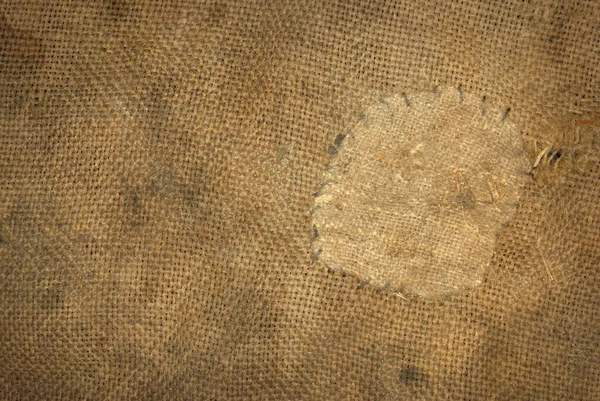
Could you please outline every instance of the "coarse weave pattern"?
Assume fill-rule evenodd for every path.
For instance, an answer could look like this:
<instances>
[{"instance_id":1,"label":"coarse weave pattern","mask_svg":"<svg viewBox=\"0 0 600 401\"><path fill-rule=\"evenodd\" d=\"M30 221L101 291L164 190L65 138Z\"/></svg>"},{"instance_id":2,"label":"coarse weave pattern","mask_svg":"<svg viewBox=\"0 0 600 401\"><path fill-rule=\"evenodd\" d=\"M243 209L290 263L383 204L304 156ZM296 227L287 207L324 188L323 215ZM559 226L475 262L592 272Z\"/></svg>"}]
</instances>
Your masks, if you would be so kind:
<instances>
[{"instance_id":1,"label":"coarse weave pattern","mask_svg":"<svg viewBox=\"0 0 600 401\"><path fill-rule=\"evenodd\" d=\"M448 0L430 1L336 1L0 0L0 399L279 400L600 400L600 4L595 1ZM357 125L362 113L382 98L431 89L439 85L457 88L501 111L522 131L527 159L534 168L514 216L498 236L486 277L478 287L440 299L403 299L352 276L331 272L311 253L313 198L323 181L335 138Z\"/></svg>"}]
</instances>

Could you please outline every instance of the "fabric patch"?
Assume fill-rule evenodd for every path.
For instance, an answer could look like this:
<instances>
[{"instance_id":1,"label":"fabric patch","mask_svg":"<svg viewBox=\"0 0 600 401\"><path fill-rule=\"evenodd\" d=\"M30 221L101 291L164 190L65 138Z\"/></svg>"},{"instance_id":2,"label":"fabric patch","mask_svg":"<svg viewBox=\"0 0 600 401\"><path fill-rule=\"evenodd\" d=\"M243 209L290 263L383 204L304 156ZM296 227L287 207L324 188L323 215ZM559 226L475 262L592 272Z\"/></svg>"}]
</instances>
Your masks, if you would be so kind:
<instances>
[{"instance_id":1,"label":"fabric patch","mask_svg":"<svg viewBox=\"0 0 600 401\"><path fill-rule=\"evenodd\" d=\"M338 136L329 150L332 157L324 182L315 199L313 221L316 234L312 249L329 268L355 275L377 286L388 287L403 294L427 297L450 294L480 285L493 254L497 233L515 212L530 166L524 152L520 131L508 117L508 111L490 110L480 98L468 95L460 88L438 88L434 91L400 95L380 102L368 110L351 133L346 136Z\"/></svg>"}]
</instances>

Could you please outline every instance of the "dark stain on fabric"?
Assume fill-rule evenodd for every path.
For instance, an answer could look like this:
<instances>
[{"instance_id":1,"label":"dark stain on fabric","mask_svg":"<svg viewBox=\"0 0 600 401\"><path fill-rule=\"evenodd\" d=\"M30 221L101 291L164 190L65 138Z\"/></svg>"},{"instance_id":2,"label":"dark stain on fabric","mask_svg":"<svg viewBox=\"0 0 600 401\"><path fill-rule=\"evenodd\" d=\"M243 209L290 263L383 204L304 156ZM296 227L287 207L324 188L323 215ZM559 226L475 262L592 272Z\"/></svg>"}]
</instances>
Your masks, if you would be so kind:
<instances>
[{"instance_id":1,"label":"dark stain on fabric","mask_svg":"<svg viewBox=\"0 0 600 401\"><path fill-rule=\"evenodd\" d=\"M272 301L259 290L254 288L243 288L237 293L232 300L232 307L224 324L223 331L225 334L222 340L223 344L222 348L230 350L232 353L231 358L236 359L236 355L240 352L255 352L254 344L260 343L266 346L273 341L276 336L275 325L272 317L280 315Z\"/></svg>"},{"instance_id":2,"label":"dark stain on fabric","mask_svg":"<svg viewBox=\"0 0 600 401\"><path fill-rule=\"evenodd\" d=\"M155 168L147 182L144 193L150 198L155 198L161 201L167 200L173 197L178 190L178 182L173 176L170 169L158 167L160 168Z\"/></svg>"},{"instance_id":3,"label":"dark stain on fabric","mask_svg":"<svg viewBox=\"0 0 600 401\"><path fill-rule=\"evenodd\" d=\"M114 21L121 20L125 20L130 17L132 12L132 8L131 4L129 0L109 0L105 2L106 8L106 14L109 19Z\"/></svg>"},{"instance_id":4,"label":"dark stain on fabric","mask_svg":"<svg viewBox=\"0 0 600 401\"><path fill-rule=\"evenodd\" d=\"M122 195L123 201L123 208L125 215L125 220L130 227L143 227L149 220L149 216L147 212L144 199L146 191L144 191L140 188L127 189Z\"/></svg>"},{"instance_id":5,"label":"dark stain on fabric","mask_svg":"<svg viewBox=\"0 0 600 401\"><path fill-rule=\"evenodd\" d=\"M228 6L227 2L216 2L216 3L209 5L207 9L207 21L210 26L217 26L221 24L221 23L226 17L228 13Z\"/></svg>"},{"instance_id":6,"label":"dark stain on fabric","mask_svg":"<svg viewBox=\"0 0 600 401\"><path fill-rule=\"evenodd\" d=\"M203 394L203 399L208 399L219 398L214 393L219 391L219 380L214 376L220 376L222 368L212 361L207 361L205 357L201 354L196 353L188 355L177 361L178 368L174 376L165 383L160 380L156 380L148 386L146 391L141 398L150 400L157 399L173 399L190 400L197 399L199 394ZM207 377L212 377L209 381Z\"/></svg>"},{"instance_id":7,"label":"dark stain on fabric","mask_svg":"<svg viewBox=\"0 0 600 401\"><path fill-rule=\"evenodd\" d=\"M569 45L569 41L564 40L570 27L574 24L573 19L579 20L582 15L575 15L568 5L561 4L560 6L549 7L542 15L542 18L546 21L542 21L549 29L547 39L546 52L553 63L562 64L567 57L566 53Z\"/></svg>"},{"instance_id":8,"label":"dark stain on fabric","mask_svg":"<svg viewBox=\"0 0 600 401\"><path fill-rule=\"evenodd\" d=\"M70 234L49 208L42 211L31 202L25 199L21 199L14 204L12 212L6 219L0 222L0 231L11 238L0 258L1 273L7 279L0 286L3 293L14 301L24 304L32 303L41 309L48 310L61 308L65 301L68 292L73 286L80 285L74 279L81 269L77 262L77 242L71 238Z\"/></svg>"},{"instance_id":9,"label":"dark stain on fabric","mask_svg":"<svg viewBox=\"0 0 600 401\"><path fill-rule=\"evenodd\" d=\"M414 365L406 365L400 372L398 378L400 384L405 385L412 385L418 383L426 383L428 380L428 375L421 370L418 366Z\"/></svg>"},{"instance_id":10,"label":"dark stain on fabric","mask_svg":"<svg viewBox=\"0 0 600 401\"><path fill-rule=\"evenodd\" d=\"M12 120L21 114L31 97L35 87L39 85L38 75L39 71L43 70L42 66L45 62L45 51L42 40L33 36L28 32L12 27L7 20L5 15L0 13L0 52L2 61L0 65L0 89L6 96L0 107L0 115L7 119Z\"/></svg>"},{"instance_id":11,"label":"dark stain on fabric","mask_svg":"<svg viewBox=\"0 0 600 401\"><path fill-rule=\"evenodd\" d=\"M139 112L139 123L148 134L152 143L163 142L168 139L165 132L167 128L167 122L171 109L171 104L168 99L167 91L170 87L170 91L175 89L170 86L174 83L168 83L159 85L168 87L166 88L160 88L158 84L147 90L143 96Z\"/></svg>"},{"instance_id":12,"label":"dark stain on fabric","mask_svg":"<svg viewBox=\"0 0 600 401\"><path fill-rule=\"evenodd\" d=\"M39 299L41 308L46 310L59 309L63 305L65 297L65 286L62 284L56 283L45 288L45 291L41 292Z\"/></svg>"},{"instance_id":13,"label":"dark stain on fabric","mask_svg":"<svg viewBox=\"0 0 600 401\"><path fill-rule=\"evenodd\" d=\"M206 173L201 163L191 167L188 176L175 176L173 164L166 153L158 149L154 152L155 157L151 165L150 174L140 178L132 179L128 177L124 179L119 196L120 219L123 226L132 229L144 229L151 221L168 217L163 213L155 213L156 210L163 210L164 206L168 205L169 210L174 211L191 224L196 226L206 220L212 211L209 207L211 187Z\"/></svg>"},{"instance_id":14,"label":"dark stain on fabric","mask_svg":"<svg viewBox=\"0 0 600 401\"><path fill-rule=\"evenodd\" d=\"M199 191L194 188L190 186L184 186L182 190L182 195L184 203L191 205L195 205L196 204L200 201L201 197L199 194Z\"/></svg>"},{"instance_id":15,"label":"dark stain on fabric","mask_svg":"<svg viewBox=\"0 0 600 401\"><path fill-rule=\"evenodd\" d=\"M460 194L457 195L457 200L460 205L464 209L468 209L470 210L475 208L476 206L476 201L475 197L473 193L470 189L467 188L462 190Z\"/></svg>"}]
</instances>

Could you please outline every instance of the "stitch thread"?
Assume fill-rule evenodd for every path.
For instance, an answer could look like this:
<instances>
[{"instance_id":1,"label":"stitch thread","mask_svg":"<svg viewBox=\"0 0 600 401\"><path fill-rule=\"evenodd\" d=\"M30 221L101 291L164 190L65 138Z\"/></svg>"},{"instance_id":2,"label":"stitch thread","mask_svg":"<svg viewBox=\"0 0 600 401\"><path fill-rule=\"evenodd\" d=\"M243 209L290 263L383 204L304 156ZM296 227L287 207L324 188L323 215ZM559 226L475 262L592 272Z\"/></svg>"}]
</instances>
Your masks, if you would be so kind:
<instances>
[{"instance_id":1,"label":"stitch thread","mask_svg":"<svg viewBox=\"0 0 600 401\"><path fill-rule=\"evenodd\" d=\"M313 255L311 260L311 264L314 264L321 254L322 253L322 249L320 249L314 254Z\"/></svg>"},{"instance_id":2,"label":"stitch thread","mask_svg":"<svg viewBox=\"0 0 600 401\"><path fill-rule=\"evenodd\" d=\"M402 95L403 98L407 107L410 107L411 105L409 98L408 98L406 93L403 92Z\"/></svg>"},{"instance_id":3,"label":"stitch thread","mask_svg":"<svg viewBox=\"0 0 600 401\"><path fill-rule=\"evenodd\" d=\"M338 149L341 146L346 136L347 135L342 134L338 134L335 139L334 142L334 147L335 145Z\"/></svg>"},{"instance_id":4,"label":"stitch thread","mask_svg":"<svg viewBox=\"0 0 600 401\"><path fill-rule=\"evenodd\" d=\"M324 188L328 185L328 181L327 181L322 184L314 195L314 197L318 197L322 195Z\"/></svg>"},{"instance_id":5,"label":"stitch thread","mask_svg":"<svg viewBox=\"0 0 600 401\"><path fill-rule=\"evenodd\" d=\"M363 288L369 284L371 280L372 279L368 279L358 285L357 288L357 290L359 290Z\"/></svg>"}]
</instances>

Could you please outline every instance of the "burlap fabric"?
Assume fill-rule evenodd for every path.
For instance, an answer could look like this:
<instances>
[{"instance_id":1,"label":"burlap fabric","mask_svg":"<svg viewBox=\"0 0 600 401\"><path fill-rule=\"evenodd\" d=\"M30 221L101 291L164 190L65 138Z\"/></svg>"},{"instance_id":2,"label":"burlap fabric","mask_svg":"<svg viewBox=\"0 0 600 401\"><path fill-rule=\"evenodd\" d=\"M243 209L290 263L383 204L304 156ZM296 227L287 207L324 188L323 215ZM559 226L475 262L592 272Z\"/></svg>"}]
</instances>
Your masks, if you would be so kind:
<instances>
[{"instance_id":1,"label":"burlap fabric","mask_svg":"<svg viewBox=\"0 0 600 401\"><path fill-rule=\"evenodd\" d=\"M347 400L590 400L600 399L600 137L600 5L593 1L293 1L3 1L0 7L0 399ZM370 109L388 99L415 99L437 90L454 91L458 99L498 117L493 124L510 123L508 137L520 136L515 148L527 171L508 187L516 190L503 220L481 235L493 250L473 266L476 276L448 274L431 246L411 238L395 239L388 272L373 282L348 256L373 247L359 237L348 238L348 253L328 258L314 246L332 235L315 229L320 191L351 133L360 131ZM428 274L439 285L429 292L384 285L385 278L401 269L403 281L420 270L402 263L406 247L428 253ZM465 209L475 225L482 197L468 195L469 178L458 168L455 178L457 195L444 206ZM507 158L466 139L456 156L475 155L495 166ZM447 121L452 130L470 133L475 120ZM462 253L447 246L443 258L452 266ZM385 154L370 165L393 169ZM499 200L503 192L493 184L489 202ZM346 270L329 266L343 256ZM356 183L357 174L345 174L343 183ZM419 165L426 177L436 164ZM434 110L430 121L442 121Z\"/></svg>"}]
</instances>

